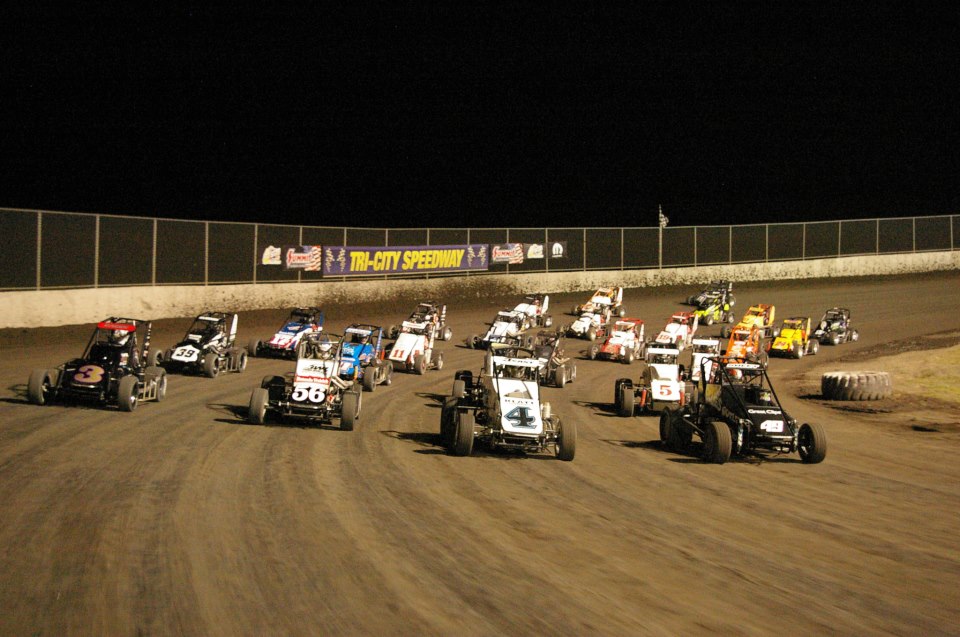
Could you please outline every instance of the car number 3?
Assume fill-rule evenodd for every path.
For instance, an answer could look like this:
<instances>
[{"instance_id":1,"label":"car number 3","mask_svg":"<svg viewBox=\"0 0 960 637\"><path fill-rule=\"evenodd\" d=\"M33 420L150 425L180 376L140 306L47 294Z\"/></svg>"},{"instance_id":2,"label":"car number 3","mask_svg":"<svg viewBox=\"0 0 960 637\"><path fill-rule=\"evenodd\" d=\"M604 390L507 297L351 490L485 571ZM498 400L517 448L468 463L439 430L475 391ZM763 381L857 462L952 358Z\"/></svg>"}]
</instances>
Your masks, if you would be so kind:
<instances>
[{"instance_id":1,"label":"car number 3","mask_svg":"<svg viewBox=\"0 0 960 637\"><path fill-rule=\"evenodd\" d=\"M324 392L322 387L318 386L300 386L295 388L291 396L291 399L298 402L303 402L308 400L315 403L324 401Z\"/></svg>"},{"instance_id":2,"label":"car number 3","mask_svg":"<svg viewBox=\"0 0 960 637\"><path fill-rule=\"evenodd\" d=\"M75 382L94 384L101 381L105 373L103 368L95 365L84 365L78 369L76 374L73 377Z\"/></svg>"}]
</instances>

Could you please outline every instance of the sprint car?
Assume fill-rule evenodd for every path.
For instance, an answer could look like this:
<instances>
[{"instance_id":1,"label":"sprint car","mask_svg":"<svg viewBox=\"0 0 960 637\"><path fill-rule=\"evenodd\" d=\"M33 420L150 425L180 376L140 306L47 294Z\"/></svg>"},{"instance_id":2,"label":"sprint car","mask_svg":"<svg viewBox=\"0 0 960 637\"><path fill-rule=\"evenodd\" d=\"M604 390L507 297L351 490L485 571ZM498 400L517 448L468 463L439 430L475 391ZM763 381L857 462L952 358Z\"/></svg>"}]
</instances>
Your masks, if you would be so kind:
<instances>
[{"instance_id":1,"label":"sprint car","mask_svg":"<svg viewBox=\"0 0 960 637\"><path fill-rule=\"evenodd\" d=\"M660 419L660 439L666 448L679 452L689 449L694 434L702 440L702 459L707 462L721 464L735 456L763 453L780 454L798 452L803 463L821 463L826 456L827 438L821 425L805 423L801 425L785 411L776 394L764 367L741 358L705 358L701 363L698 399L682 408L663 412Z\"/></svg>"},{"instance_id":2,"label":"sprint car","mask_svg":"<svg viewBox=\"0 0 960 637\"><path fill-rule=\"evenodd\" d=\"M763 337L770 338L776 338L779 333L779 329L775 324L775 306L766 304L758 304L750 307L739 322L734 328L726 327L722 328L721 335L724 338L729 338L734 329L756 327L760 330Z\"/></svg>"},{"instance_id":3,"label":"sprint car","mask_svg":"<svg viewBox=\"0 0 960 637\"><path fill-rule=\"evenodd\" d=\"M426 324L434 324L435 337L440 340L447 341L451 340L453 335L452 330L446 323L446 305L433 302L420 302L405 323ZM403 326L391 325L388 331L389 338L396 340L402 331Z\"/></svg>"},{"instance_id":4,"label":"sprint car","mask_svg":"<svg viewBox=\"0 0 960 637\"><path fill-rule=\"evenodd\" d=\"M787 356L798 359L807 354L815 355L820 347L818 341L810 338L811 334L810 327L812 320L808 317L791 317L783 321L780 327L779 334L768 346L768 353L772 355Z\"/></svg>"},{"instance_id":5,"label":"sprint car","mask_svg":"<svg viewBox=\"0 0 960 637\"><path fill-rule=\"evenodd\" d=\"M169 372L194 373L202 373L211 379L223 372L243 372L247 364L247 351L235 345L238 318L236 313L212 312L204 312L196 318L181 341L165 351L159 349L149 352L149 365L161 366Z\"/></svg>"},{"instance_id":6,"label":"sprint car","mask_svg":"<svg viewBox=\"0 0 960 637\"><path fill-rule=\"evenodd\" d=\"M487 349L492 343L514 344L521 340L521 336L530 326L531 322L529 317L523 313L512 310L500 310L490 324L487 333L481 336L475 334L466 339L465 343L468 348Z\"/></svg>"},{"instance_id":7,"label":"sprint car","mask_svg":"<svg viewBox=\"0 0 960 637\"><path fill-rule=\"evenodd\" d=\"M814 338L823 344L837 345L841 343L856 342L859 338L859 332L851 326L850 309L835 307L826 311L821 320L817 329L814 333Z\"/></svg>"},{"instance_id":8,"label":"sprint car","mask_svg":"<svg viewBox=\"0 0 960 637\"><path fill-rule=\"evenodd\" d=\"M610 319L610 310L605 309L583 311L570 325L564 326L562 330L565 335L574 336L591 341L595 341L599 333L603 331Z\"/></svg>"},{"instance_id":9,"label":"sprint car","mask_svg":"<svg viewBox=\"0 0 960 637\"><path fill-rule=\"evenodd\" d=\"M687 297L686 304L702 308L717 298L725 298L727 303L732 308L735 304L735 298L732 292L732 282L728 280L719 280L717 281L711 281L709 285L701 290L698 294Z\"/></svg>"},{"instance_id":10,"label":"sprint car","mask_svg":"<svg viewBox=\"0 0 960 637\"><path fill-rule=\"evenodd\" d=\"M615 381L615 405L618 415L631 418L637 410L642 413L683 406L691 389L686 382L686 370L679 363L680 352L676 348L650 347L646 349L645 366L637 383L628 378L620 378Z\"/></svg>"},{"instance_id":11,"label":"sprint car","mask_svg":"<svg viewBox=\"0 0 960 637\"><path fill-rule=\"evenodd\" d=\"M697 304L697 308L694 313L700 324L709 326L715 323L735 323L735 316L732 310L734 302L733 296L731 291L732 283L729 286L716 294L707 296L703 299L702 303Z\"/></svg>"},{"instance_id":12,"label":"sprint car","mask_svg":"<svg viewBox=\"0 0 960 637\"><path fill-rule=\"evenodd\" d=\"M485 355L484 365L477 377L467 370L457 371L454 378L452 395L444 399L440 419L440 436L443 443L454 456L469 456L478 442L490 449L505 449L530 453L553 452L557 458L567 461L573 460L576 449L577 430L574 422L561 423L560 418L551 412L549 403L541 402L539 374L541 363L530 349L522 356L499 356L494 349ZM520 354L515 349L511 354Z\"/></svg>"},{"instance_id":13,"label":"sprint car","mask_svg":"<svg viewBox=\"0 0 960 637\"><path fill-rule=\"evenodd\" d=\"M586 312L596 313L609 312L608 316L613 315L620 317L625 317L625 309L622 304L623 292L623 287L601 287L592 295L588 301L580 305L575 305L572 310L571 314L578 316Z\"/></svg>"},{"instance_id":14,"label":"sprint car","mask_svg":"<svg viewBox=\"0 0 960 637\"><path fill-rule=\"evenodd\" d=\"M248 406L247 419L253 424L265 424L272 415L282 420L291 419L318 423L331 423L338 418L340 430L353 430L361 411L362 397L358 387L352 380L344 380L339 377L339 368L343 345L342 336L313 332L303 336L298 343L296 352L297 360L295 371L284 376L266 376L259 387L252 390Z\"/></svg>"},{"instance_id":15,"label":"sprint car","mask_svg":"<svg viewBox=\"0 0 960 637\"><path fill-rule=\"evenodd\" d=\"M394 337L397 341L387 350L387 361L396 369L415 372L422 375L429 369L443 369L443 353L435 350L438 326L434 322L427 320L416 322L409 320L403 322L398 329L398 334Z\"/></svg>"},{"instance_id":16,"label":"sprint car","mask_svg":"<svg viewBox=\"0 0 960 637\"><path fill-rule=\"evenodd\" d=\"M98 323L81 356L50 370L33 370L29 377L27 394L30 402L37 405L44 405L53 401L94 403L102 405L116 405L120 411L134 411L140 402L164 400L168 383L164 368L143 364L148 360L151 322L140 319L110 317Z\"/></svg>"},{"instance_id":17,"label":"sprint car","mask_svg":"<svg viewBox=\"0 0 960 637\"><path fill-rule=\"evenodd\" d=\"M688 312L679 312L674 314L661 332L656 337L655 342L658 347L673 347L681 351L689 346L698 327L698 319L696 314Z\"/></svg>"},{"instance_id":18,"label":"sprint car","mask_svg":"<svg viewBox=\"0 0 960 637\"><path fill-rule=\"evenodd\" d=\"M608 326L610 330L609 334L601 344L593 343L587 351L587 356L591 361L598 358L618 361L628 364L632 363L635 359L643 357L645 348L644 335L644 325L642 320L634 318L622 318Z\"/></svg>"},{"instance_id":19,"label":"sprint car","mask_svg":"<svg viewBox=\"0 0 960 637\"><path fill-rule=\"evenodd\" d=\"M251 339L247 349L250 356L275 356L287 358L295 358L298 343L305 334L319 332L323 330L324 316L322 310L316 307L303 307L292 310L287 320L278 332L268 341L264 342L258 339Z\"/></svg>"},{"instance_id":20,"label":"sprint car","mask_svg":"<svg viewBox=\"0 0 960 637\"><path fill-rule=\"evenodd\" d=\"M724 356L748 359L766 366L768 359L768 354L764 346L764 339L761 331L756 325L747 327L739 325L731 333L726 347L722 352Z\"/></svg>"},{"instance_id":21,"label":"sprint car","mask_svg":"<svg viewBox=\"0 0 960 637\"><path fill-rule=\"evenodd\" d=\"M567 383L575 380L577 371L575 362L565 355L563 344L563 331L552 331L541 330L536 336L532 345L532 349L541 364L539 379L542 384L551 384L562 389Z\"/></svg>"},{"instance_id":22,"label":"sprint car","mask_svg":"<svg viewBox=\"0 0 960 637\"><path fill-rule=\"evenodd\" d=\"M526 295L522 301L515 307L513 311L528 317L527 327L549 327L553 325L552 316L548 314L549 302L549 295L543 294L534 294L530 295Z\"/></svg>"},{"instance_id":23,"label":"sprint car","mask_svg":"<svg viewBox=\"0 0 960 637\"><path fill-rule=\"evenodd\" d=\"M720 355L720 341L715 338L694 338L692 342L691 351L692 351L691 366L689 370L690 380L695 381L699 381L700 369L700 364L703 359L710 357L714 357Z\"/></svg>"},{"instance_id":24,"label":"sprint car","mask_svg":"<svg viewBox=\"0 0 960 637\"><path fill-rule=\"evenodd\" d=\"M390 385L392 381L393 363L385 358L384 330L380 327L366 324L352 324L344 330L344 342L342 346L338 372L341 379L359 381L362 385L364 390L373 392L378 384Z\"/></svg>"}]
</instances>

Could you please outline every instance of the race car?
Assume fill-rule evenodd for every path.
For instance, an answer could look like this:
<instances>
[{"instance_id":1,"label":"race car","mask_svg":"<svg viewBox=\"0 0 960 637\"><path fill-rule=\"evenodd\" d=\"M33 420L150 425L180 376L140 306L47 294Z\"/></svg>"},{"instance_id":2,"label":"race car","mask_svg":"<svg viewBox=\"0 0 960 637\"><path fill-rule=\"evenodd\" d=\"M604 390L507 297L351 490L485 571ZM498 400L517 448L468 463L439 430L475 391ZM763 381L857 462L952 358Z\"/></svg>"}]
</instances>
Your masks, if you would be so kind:
<instances>
[{"instance_id":1,"label":"race car","mask_svg":"<svg viewBox=\"0 0 960 637\"><path fill-rule=\"evenodd\" d=\"M742 358L757 362L764 366L767 364L768 356L763 344L764 340L760 329L756 326L745 327L738 325L731 334L723 355L730 357Z\"/></svg>"},{"instance_id":2,"label":"race car","mask_svg":"<svg viewBox=\"0 0 960 637\"><path fill-rule=\"evenodd\" d=\"M339 378L346 380L355 380L361 383L364 390L373 392L378 384L390 385L392 381L393 362L384 360L385 354L384 332L381 327L367 324L352 324L344 330L344 340L339 361Z\"/></svg>"},{"instance_id":3,"label":"race car","mask_svg":"<svg viewBox=\"0 0 960 637\"><path fill-rule=\"evenodd\" d=\"M643 413L682 406L686 402L689 388L686 379L686 370L679 363L680 352L675 348L647 347L645 359L646 364L636 385L629 377L615 380L615 405L618 415L625 417L633 416L636 411Z\"/></svg>"},{"instance_id":4,"label":"race car","mask_svg":"<svg viewBox=\"0 0 960 637\"><path fill-rule=\"evenodd\" d=\"M537 334L531 347L541 364L539 379L542 384L551 384L562 389L569 382L575 381L577 371L575 363L565 355L563 344L563 331L554 332L542 330Z\"/></svg>"},{"instance_id":5,"label":"race car","mask_svg":"<svg viewBox=\"0 0 960 637\"><path fill-rule=\"evenodd\" d=\"M530 327L530 318L525 314L511 310L501 310L494 318L493 322L489 324L489 330L482 336L474 334L465 341L467 348L486 349L493 343L516 344L521 340L521 334Z\"/></svg>"},{"instance_id":6,"label":"race car","mask_svg":"<svg viewBox=\"0 0 960 637\"><path fill-rule=\"evenodd\" d=\"M430 320L415 321L409 320L403 322L399 328L395 343L388 347L387 360L394 368L409 371L413 371L421 375L425 373L427 369L443 369L443 354L434 349L438 327L437 323ZM426 318L422 316L417 318Z\"/></svg>"},{"instance_id":7,"label":"race car","mask_svg":"<svg viewBox=\"0 0 960 637\"><path fill-rule=\"evenodd\" d=\"M715 323L735 323L735 316L732 310L734 302L733 296L731 290L733 285L729 283L728 287L715 294L709 295L704 297L701 303L697 304L697 308L694 313L700 324L709 326Z\"/></svg>"},{"instance_id":8,"label":"race car","mask_svg":"<svg viewBox=\"0 0 960 637\"><path fill-rule=\"evenodd\" d=\"M608 326L610 330L609 334L600 345L593 343L587 351L587 355L590 360L599 358L619 361L628 364L632 363L637 358L643 358L645 346L644 337L644 324L642 320L634 318L623 318Z\"/></svg>"},{"instance_id":9,"label":"race car","mask_svg":"<svg viewBox=\"0 0 960 637\"><path fill-rule=\"evenodd\" d=\"M734 329L756 327L760 330L763 337L770 338L776 338L779 333L779 328L774 324L775 316L775 306L766 304L759 304L750 307L735 328L725 327L721 329L721 336L726 339L730 336Z\"/></svg>"},{"instance_id":10,"label":"race car","mask_svg":"<svg viewBox=\"0 0 960 637\"><path fill-rule=\"evenodd\" d=\"M549 300L549 295L543 294L533 294L531 295L526 295L522 301L514 308L514 312L525 315L528 319L527 328L535 326L540 327L548 327L552 326L552 317L548 314Z\"/></svg>"},{"instance_id":11,"label":"race car","mask_svg":"<svg viewBox=\"0 0 960 637\"><path fill-rule=\"evenodd\" d=\"M511 356L500 356L494 348L485 355L484 365L479 375L475 376L468 370L457 371L454 378L452 395L444 399L440 419L440 437L445 447L455 456L469 456L478 442L490 449L503 449L532 453L551 452L561 460L569 461L575 458L577 431L574 422L561 423L560 418L552 413L549 403L541 403L539 374L541 363L531 350L510 349Z\"/></svg>"},{"instance_id":12,"label":"race car","mask_svg":"<svg viewBox=\"0 0 960 637\"><path fill-rule=\"evenodd\" d=\"M689 296L686 300L686 304L702 308L716 299L721 297L725 298L727 303L732 308L735 304L735 298L732 293L732 282L727 280L719 280L717 281L711 281L709 285L701 290L698 294Z\"/></svg>"},{"instance_id":13,"label":"race car","mask_svg":"<svg viewBox=\"0 0 960 637\"><path fill-rule=\"evenodd\" d=\"M768 344L768 353L772 355L787 356L799 359L805 354L815 355L818 351L819 345L818 341L810 338L810 329L811 319L807 317L791 317L783 321L780 327L779 334L773 341Z\"/></svg>"},{"instance_id":14,"label":"race car","mask_svg":"<svg viewBox=\"0 0 960 637\"><path fill-rule=\"evenodd\" d=\"M212 312L205 312L197 316L181 341L165 351L159 349L150 351L148 364L161 366L169 372L194 373L202 373L208 377L213 378L224 372L243 372L247 364L247 350L235 346L238 317L236 313Z\"/></svg>"},{"instance_id":15,"label":"race car","mask_svg":"<svg viewBox=\"0 0 960 637\"><path fill-rule=\"evenodd\" d=\"M446 325L446 305L433 302L420 302L405 322L420 324L434 324L435 337L440 340L447 341L452 340L452 329ZM401 332L403 326L392 325L388 331L389 338L396 340Z\"/></svg>"},{"instance_id":16,"label":"race car","mask_svg":"<svg viewBox=\"0 0 960 637\"><path fill-rule=\"evenodd\" d=\"M335 418L339 418L339 429L348 431L353 429L361 410L361 393L357 385L351 380L344 380L339 377L339 366L342 356L342 336L316 332L306 334L299 340L296 351L297 361L295 371L284 376L267 375L258 387L253 390L249 400L247 417L249 422L263 425L271 415L283 420L290 419L319 423L332 423Z\"/></svg>"},{"instance_id":17,"label":"race car","mask_svg":"<svg viewBox=\"0 0 960 637\"><path fill-rule=\"evenodd\" d=\"M625 317L625 309L622 305L623 287L601 287L592 295L588 301L583 304L574 306L571 312L572 315L578 316L586 312L597 313L601 313L605 310L609 312L608 316L613 315L620 317Z\"/></svg>"},{"instance_id":18,"label":"race car","mask_svg":"<svg viewBox=\"0 0 960 637\"><path fill-rule=\"evenodd\" d=\"M670 322L666 324L665 328L658 334L655 340L658 347L673 347L681 351L687 347L691 342L698 326L698 318L694 313L686 312L678 312L672 316Z\"/></svg>"},{"instance_id":19,"label":"race car","mask_svg":"<svg viewBox=\"0 0 960 637\"><path fill-rule=\"evenodd\" d=\"M247 349L250 356L276 356L293 359L296 355L296 349L299 342L305 334L319 332L323 330L324 316L322 310L316 307L302 307L292 310L287 320L273 338L266 342L256 339L250 341Z\"/></svg>"},{"instance_id":20,"label":"race car","mask_svg":"<svg viewBox=\"0 0 960 637\"><path fill-rule=\"evenodd\" d=\"M720 340L713 338L694 338L691 347L692 354L691 365L689 372L690 380L694 381L698 381L700 377L700 364L705 358L719 356L720 352Z\"/></svg>"},{"instance_id":21,"label":"race car","mask_svg":"<svg viewBox=\"0 0 960 637\"><path fill-rule=\"evenodd\" d=\"M599 333L603 331L610 318L610 310L605 308L594 311L592 310L583 311L572 324L565 326L562 330L565 335L574 336L591 341L595 341Z\"/></svg>"},{"instance_id":22,"label":"race car","mask_svg":"<svg viewBox=\"0 0 960 637\"><path fill-rule=\"evenodd\" d=\"M662 412L660 420L660 439L666 448L680 452L689 448L694 434L702 440L701 454L705 462L723 464L732 457L766 453L779 454L798 452L803 463L811 464L823 462L827 451L827 438L821 425L805 423L798 426L796 419L788 415L779 400L763 366L740 358L723 357L703 359L697 400L680 409Z\"/></svg>"},{"instance_id":23,"label":"race car","mask_svg":"<svg viewBox=\"0 0 960 637\"><path fill-rule=\"evenodd\" d=\"M827 310L823 316L814 336L820 343L834 345L849 342L856 342L859 338L859 332L851 326L850 309L836 307Z\"/></svg>"},{"instance_id":24,"label":"race car","mask_svg":"<svg viewBox=\"0 0 960 637\"><path fill-rule=\"evenodd\" d=\"M145 365L150 353L149 344L152 326L150 322L140 319L110 317L98 323L81 356L50 370L33 370L28 380L27 393L30 403L44 405L54 401L95 403L101 405L116 405L120 411L132 412L141 402L163 400L166 394L167 384L166 370L160 367Z\"/></svg>"}]
</instances>

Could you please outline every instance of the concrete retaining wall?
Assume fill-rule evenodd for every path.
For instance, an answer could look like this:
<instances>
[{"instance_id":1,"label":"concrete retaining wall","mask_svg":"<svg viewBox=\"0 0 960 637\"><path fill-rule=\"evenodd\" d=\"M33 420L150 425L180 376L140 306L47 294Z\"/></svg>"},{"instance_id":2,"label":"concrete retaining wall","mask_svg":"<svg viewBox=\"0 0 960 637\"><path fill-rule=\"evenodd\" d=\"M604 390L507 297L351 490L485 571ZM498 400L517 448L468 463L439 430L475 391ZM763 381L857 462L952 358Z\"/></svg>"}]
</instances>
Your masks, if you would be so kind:
<instances>
[{"instance_id":1,"label":"concrete retaining wall","mask_svg":"<svg viewBox=\"0 0 960 637\"><path fill-rule=\"evenodd\" d=\"M290 307L296 305L326 305L356 302L383 302L414 297L445 299L492 296L533 292L570 292L591 290L601 285L621 285L627 287L651 287L680 284L696 284L722 278L738 281L751 281L883 275L960 269L960 251L834 258L799 261L661 269L517 274L442 278L425 280L406 280L201 286L139 287L0 292L0 328L50 326L91 323L111 315L155 319L191 316L212 308L238 311Z\"/></svg>"}]
</instances>

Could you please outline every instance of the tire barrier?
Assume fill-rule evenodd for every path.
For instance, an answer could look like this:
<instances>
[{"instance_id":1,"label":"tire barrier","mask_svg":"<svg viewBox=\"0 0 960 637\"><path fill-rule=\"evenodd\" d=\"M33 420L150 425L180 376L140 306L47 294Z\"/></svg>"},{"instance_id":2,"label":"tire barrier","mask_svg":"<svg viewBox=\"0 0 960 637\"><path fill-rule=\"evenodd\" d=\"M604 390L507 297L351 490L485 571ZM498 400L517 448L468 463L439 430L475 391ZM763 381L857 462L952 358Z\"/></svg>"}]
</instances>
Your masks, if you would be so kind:
<instances>
[{"instance_id":1,"label":"tire barrier","mask_svg":"<svg viewBox=\"0 0 960 637\"><path fill-rule=\"evenodd\" d=\"M860 401L881 400L892 396L892 381L889 372L861 371L834 371L823 373L821 381L821 393L823 397L831 400Z\"/></svg>"}]
</instances>

